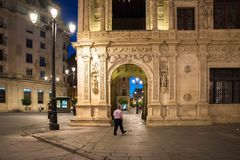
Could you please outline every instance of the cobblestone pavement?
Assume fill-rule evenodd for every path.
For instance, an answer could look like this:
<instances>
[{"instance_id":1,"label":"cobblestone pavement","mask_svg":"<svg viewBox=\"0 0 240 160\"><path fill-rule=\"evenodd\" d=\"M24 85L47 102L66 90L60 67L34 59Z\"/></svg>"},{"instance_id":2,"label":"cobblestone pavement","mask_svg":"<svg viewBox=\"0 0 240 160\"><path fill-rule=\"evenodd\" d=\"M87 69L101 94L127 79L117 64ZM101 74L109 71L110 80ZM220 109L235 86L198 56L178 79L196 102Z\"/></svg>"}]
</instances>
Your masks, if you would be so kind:
<instances>
[{"instance_id":1,"label":"cobblestone pavement","mask_svg":"<svg viewBox=\"0 0 240 160\"><path fill-rule=\"evenodd\" d=\"M117 136L113 136L113 127L72 127L68 126L68 121L66 120L60 123L61 130L57 131L49 131L46 126L38 126L38 128L28 128L25 132L40 140L62 148L70 152L92 159L132 160L209 160L240 160L240 124L219 125L203 126L173 127L175 126L167 127L156 127L150 128L145 126L144 122L141 120L140 115L132 114L124 114L124 126L127 131L126 135L121 135L119 130Z\"/></svg>"}]
</instances>

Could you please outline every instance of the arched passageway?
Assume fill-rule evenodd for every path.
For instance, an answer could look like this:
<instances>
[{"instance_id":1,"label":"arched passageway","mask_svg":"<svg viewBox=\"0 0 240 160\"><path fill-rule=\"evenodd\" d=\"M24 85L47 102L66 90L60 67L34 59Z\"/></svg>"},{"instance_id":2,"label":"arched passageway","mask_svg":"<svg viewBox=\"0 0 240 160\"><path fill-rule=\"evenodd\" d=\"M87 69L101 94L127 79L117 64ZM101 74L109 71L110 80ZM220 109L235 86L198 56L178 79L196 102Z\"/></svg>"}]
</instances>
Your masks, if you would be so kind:
<instances>
[{"instance_id":1,"label":"arched passageway","mask_svg":"<svg viewBox=\"0 0 240 160\"><path fill-rule=\"evenodd\" d=\"M118 105L121 105L124 112L128 114L139 114L140 117L144 120L146 120L147 114L147 99L148 101L147 92L147 77L145 73L142 69L142 68L135 64L123 64L118 67L112 72L111 79L110 95L111 109L111 115Z\"/></svg>"}]
</instances>

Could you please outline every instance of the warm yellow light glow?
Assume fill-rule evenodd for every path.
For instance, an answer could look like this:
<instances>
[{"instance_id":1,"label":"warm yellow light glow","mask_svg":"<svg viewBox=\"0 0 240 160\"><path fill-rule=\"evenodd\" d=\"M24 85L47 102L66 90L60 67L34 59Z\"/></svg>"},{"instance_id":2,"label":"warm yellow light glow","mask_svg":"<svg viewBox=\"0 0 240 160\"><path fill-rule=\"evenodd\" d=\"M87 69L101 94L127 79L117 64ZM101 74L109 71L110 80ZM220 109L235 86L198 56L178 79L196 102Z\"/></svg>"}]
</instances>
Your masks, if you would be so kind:
<instances>
[{"instance_id":1,"label":"warm yellow light glow","mask_svg":"<svg viewBox=\"0 0 240 160\"><path fill-rule=\"evenodd\" d=\"M74 33L76 28L76 25L72 23L69 24L69 29L71 33Z\"/></svg>"},{"instance_id":2,"label":"warm yellow light glow","mask_svg":"<svg viewBox=\"0 0 240 160\"><path fill-rule=\"evenodd\" d=\"M35 12L31 13L29 14L31 15L29 15L32 22L34 25L36 23L38 18L38 14Z\"/></svg>"},{"instance_id":3,"label":"warm yellow light glow","mask_svg":"<svg viewBox=\"0 0 240 160\"><path fill-rule=\"evenodd\" d=\"M52 18L56 18L58 14L58 10L54 8L53 8L49 11L51 12Z\"/></svg>"},{"instance_id":4,"label":"warm yellow light glow","mask_svg":"<svg viewBox=\"0 0 240 160\"><path fill-rule=\"evenodd\" d=\"M74 67L72 67L72 72L75 72L76 70L76 68Z\"/></svg>"},{"instance_id":5,"label":"warm yellow light glow","mask_svg":"<svg viewBox=\"0 0 240 160\"><path fill-rule=\"evenodd\" d=\"M69 70L67 68L65 71L66 74L69 74Z\"/></svg>"}]
</instances>

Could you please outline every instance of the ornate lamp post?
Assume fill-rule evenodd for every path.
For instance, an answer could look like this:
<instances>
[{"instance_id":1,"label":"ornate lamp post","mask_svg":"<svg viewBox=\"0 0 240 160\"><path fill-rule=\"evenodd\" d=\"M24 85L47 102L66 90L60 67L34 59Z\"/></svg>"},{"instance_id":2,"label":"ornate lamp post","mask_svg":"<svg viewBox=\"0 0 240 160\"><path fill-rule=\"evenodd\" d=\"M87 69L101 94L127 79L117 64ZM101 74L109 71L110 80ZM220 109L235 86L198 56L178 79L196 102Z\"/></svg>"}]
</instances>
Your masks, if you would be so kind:
<instances>
[{"instance_id":1,"label":"ornate lamp post","mask_svg":"<svg viewBox=\"0 0 240 160\"><path fill-rule=\"evenodd\" d=\"M42 27L51 25L52 27L52 64L52 68L51 72L52 72L51 86L52 90L51 97L51 110L49 130L59 130L59 125L57 121L57 115L56 98L56 84L55 65L55 54L56 46L57 28L58 26L56 22L56 18L58 14L58 10L54 8L53 7L50 11L51 13L52 19L50 24L49 24L45 24L39 27ZM33 24L36 24L38 18L38 14L35 12L34 12L30 14L30 18ZM70 23L69 28L71 33L73 33L74 32L76 27L75 26L74 24Z\"/></svg>"}]
</instances>

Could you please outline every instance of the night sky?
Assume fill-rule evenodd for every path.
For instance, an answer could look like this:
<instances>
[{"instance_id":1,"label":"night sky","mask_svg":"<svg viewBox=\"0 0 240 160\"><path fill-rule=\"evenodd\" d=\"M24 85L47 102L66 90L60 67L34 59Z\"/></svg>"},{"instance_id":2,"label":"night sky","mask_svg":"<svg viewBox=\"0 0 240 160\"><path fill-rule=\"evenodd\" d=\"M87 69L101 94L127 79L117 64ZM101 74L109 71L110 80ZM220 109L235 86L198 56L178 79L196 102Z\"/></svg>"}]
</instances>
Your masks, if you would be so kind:
<instances>
[{"instance_id":1,"label":"night sky","mask_svg":"<svg viewBox=\"0 0 240 160\"><path fill-rule=\"evenodd\" d=\"M77 28L77 23L78 7L78 0L54 0L55 3L59 4L61 8L61 12L60 14L66 25L67 25L71 22L73 22L76 26L76 30ZM75 54L75 50L71 47L73 46L69 46L68 49L69 52L68 57L72 55L73 54ZM71 36L71 38L70 38L72 42L76 41L76 35L77 31L75 31L75 35Z\"/></svg>"}]
</instances>

